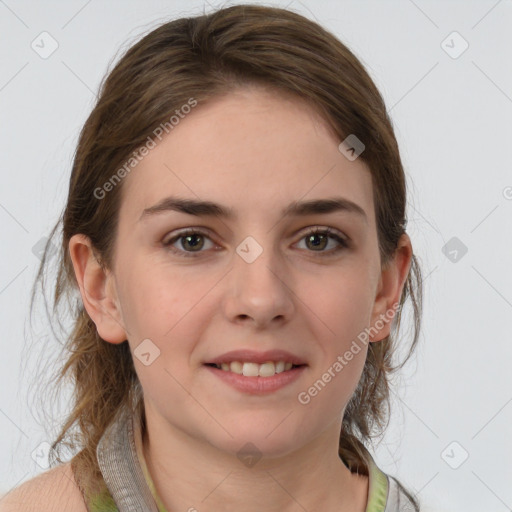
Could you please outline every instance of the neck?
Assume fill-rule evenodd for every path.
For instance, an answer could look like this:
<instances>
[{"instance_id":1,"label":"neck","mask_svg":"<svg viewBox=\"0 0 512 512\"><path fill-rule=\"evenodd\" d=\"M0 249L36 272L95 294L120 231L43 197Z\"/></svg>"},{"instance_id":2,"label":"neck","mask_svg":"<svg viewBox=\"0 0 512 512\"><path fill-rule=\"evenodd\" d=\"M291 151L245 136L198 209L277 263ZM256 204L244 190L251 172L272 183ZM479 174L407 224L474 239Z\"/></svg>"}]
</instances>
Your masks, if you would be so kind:
<instances>
[{"instance_id":1,"label":"neck","mask_svg":"<svg viewBox=\"0 0 512 512\"><path fill-rule=\"evenodd\" d=\"M337 446L326 442L329 436L336 441L339 431L335 425L308 445L281 457L262 457L254 463L243 464L236 455L218 449L210 444L188 435L174 426L150 421L143 433L143 453L157 492L168 512L180 510L208 512L222 510L228 511L243 510L247 512L259 512L263 509L269 512L292 512L300 509L310 511L317 510L343 512L365 512L368 494L368 477L351 473L338 456Z\"/></svg>"}]
</instances>

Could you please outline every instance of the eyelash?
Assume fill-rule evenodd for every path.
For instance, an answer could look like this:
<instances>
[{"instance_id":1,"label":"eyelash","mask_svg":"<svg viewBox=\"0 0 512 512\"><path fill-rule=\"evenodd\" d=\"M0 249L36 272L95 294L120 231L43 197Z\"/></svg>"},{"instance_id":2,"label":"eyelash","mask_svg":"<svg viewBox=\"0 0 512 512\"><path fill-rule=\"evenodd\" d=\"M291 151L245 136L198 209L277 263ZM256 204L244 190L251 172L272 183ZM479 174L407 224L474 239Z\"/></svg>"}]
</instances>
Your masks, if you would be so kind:
<instances>
[{"instance_id":1,"label":"eyelash","mask_svg":"<svg viewBox=\"0 0 512 512\"><path fill-rule=\"evenodd\" d=\"M301 240L309 236L320 234L325 235L339 243L339 246L329 251L319 251L318 254L322 257L327 257L336 254L341 250L349 248L349 242L344 238L332 232L332 228L315 228L302 235ZM173 237L162 244L167 249L178 255L185 257L198 257L203 251L191 252L177 249L172 245L181 238L193 235L200 235L209 238L209 234L201 230L189 228L178 233ZM307 251L314 253L318 251Z\"/></svg>"}]
</instances>

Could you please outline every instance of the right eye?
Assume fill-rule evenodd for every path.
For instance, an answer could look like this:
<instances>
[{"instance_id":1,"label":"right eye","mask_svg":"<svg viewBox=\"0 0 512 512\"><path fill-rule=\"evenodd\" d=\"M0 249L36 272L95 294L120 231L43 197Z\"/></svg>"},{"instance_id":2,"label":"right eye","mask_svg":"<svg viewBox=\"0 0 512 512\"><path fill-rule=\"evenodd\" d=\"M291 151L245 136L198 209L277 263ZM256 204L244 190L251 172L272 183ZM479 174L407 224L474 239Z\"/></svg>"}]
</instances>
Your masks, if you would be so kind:
<instances>
[{"instance_id":1,"label":"right eye","mask_svg":"<svg viewBox=\"0 0 512 512\"><path fill-rule=\"evenodd\" d=\"M162 245L174 253L186 257L196 257L196 253L205 252L200 250L204 247L204 242L201 241L201 238L209 238L208 234L200 230L190 228L179 232L171 238L163 242ZM176 242L180 243L181 248L173 247ZM191 248L192 250L188 252L187 247Z\"/></svg>"}]
</instances>

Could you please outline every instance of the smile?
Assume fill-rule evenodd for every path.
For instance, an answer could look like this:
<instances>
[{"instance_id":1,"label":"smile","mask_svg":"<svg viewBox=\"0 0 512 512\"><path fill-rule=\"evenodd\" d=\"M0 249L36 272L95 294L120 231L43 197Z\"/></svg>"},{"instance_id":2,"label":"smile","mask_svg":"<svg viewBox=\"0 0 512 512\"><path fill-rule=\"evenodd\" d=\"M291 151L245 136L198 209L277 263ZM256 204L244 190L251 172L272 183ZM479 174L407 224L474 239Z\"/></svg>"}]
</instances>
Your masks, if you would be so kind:
<instances>
[{"instance_id":1,"label":"smile","mask_svg":"<svg viewBox=\"0 0 512 512\"><path fill-rule=\"evenodd\" d=\"M276 391L294 382L306 369L308 365L294 365L291 363L287 363L282 371L276 372L276 364L277 370L281 370L282 362L270 362L261 364L253 363L242 363L234 360L232 363L222 363L219 369L219 365L212 363L204 365L214 376L233 388L247 394L260 395ZM222 368L222 365L229 366L229 369ZM264 375L266 371L266 376L261 375L260 370Z\"/></svg>"},{"instance_id":2,"label":"smile","mask_svg":"<svg viewBox=\"0 0 512 512\"><path fill-rule=\"evenodd\" d=\"M248 362L232 361L234 362L217 364L213 363L209 364L209 365L226 372L230 372L249 377L262 377L266 378L303 365L294 365L290 362L280 361L275 362L273 361L269 361L262 364Z\"/></svg>"}]
</instances>

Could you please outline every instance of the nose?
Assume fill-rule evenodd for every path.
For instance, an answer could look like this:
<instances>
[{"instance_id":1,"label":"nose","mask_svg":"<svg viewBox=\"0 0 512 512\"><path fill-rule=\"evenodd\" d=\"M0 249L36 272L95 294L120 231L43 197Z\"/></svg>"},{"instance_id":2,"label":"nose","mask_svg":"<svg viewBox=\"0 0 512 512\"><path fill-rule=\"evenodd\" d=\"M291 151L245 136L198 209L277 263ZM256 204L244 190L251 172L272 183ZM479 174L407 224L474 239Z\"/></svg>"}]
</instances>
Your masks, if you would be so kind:
<instances>
[{"instance_id":1,"label":"nose","mask_svg":"<svg viewBox=\"0 0 512 512\"><path fill-rule=\"evenodd\" d=\"M286 270L285 262L271 249L264 249L255 259L242 257L239 253L235 254L233 267L227 277L223 308L226 316L232 323L252 323L257 330L270 327L274 324L284 324L292 317L294 310L294 294L292 290L293 284L288 282L290 278Z\"/></svg>"}]
</instances>

